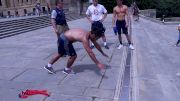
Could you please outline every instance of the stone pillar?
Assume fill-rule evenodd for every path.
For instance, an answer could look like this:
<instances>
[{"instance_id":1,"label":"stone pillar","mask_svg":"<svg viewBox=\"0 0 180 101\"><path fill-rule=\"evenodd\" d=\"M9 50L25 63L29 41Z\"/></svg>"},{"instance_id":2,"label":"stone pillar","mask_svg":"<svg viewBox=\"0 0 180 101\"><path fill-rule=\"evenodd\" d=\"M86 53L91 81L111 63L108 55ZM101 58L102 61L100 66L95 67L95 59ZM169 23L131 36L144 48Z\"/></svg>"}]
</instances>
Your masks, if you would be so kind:
<instances>
[{"instance_id":1,"label":"stone pillar","mask_svg":"<svg viewBox=\"0 0 180 101\"><path fill-rule=\"evenodd\" d=\"M26 0L22 0L22 5L25 5L26 4Z\"/></svg>"},{"instance_id":2,"label":"stone pillar","mask_svg":"<svg viewBox=\"0 0 180 101\"><path fill-rule=\"evenodd\" d=\"M18 0L14 0L15 6L16 8L19 4Z\"/></svg>"},{"instance_id":3,"label":"stone pillar","mask_svg":"<svg viewBox=\"0 0 180 101\"><path fill-rule=\"evenodd\" d=\"M19 0L19 4L21 7L22 3L22 0Z\"/></svg>"},{"instance_id":4,"label":"stone pillar","mask_svg":"<svg viewBox=\"0 0 180 101\"><path fill-rule=\"evenodd\" d=\"M6 1L5 0L1 0L2 4L2 7L6 8L7 6Z\"/></svg>"},{"instance_id":5,"label":"stone pillar","mask_svg":"<svg viewBox=\"0 0 180 101\"><path fill-rule=\"evenodd\" d=\"M14 1L12 0L10 0L10 7L14 7Z\"/></svg>"}]
</instances>

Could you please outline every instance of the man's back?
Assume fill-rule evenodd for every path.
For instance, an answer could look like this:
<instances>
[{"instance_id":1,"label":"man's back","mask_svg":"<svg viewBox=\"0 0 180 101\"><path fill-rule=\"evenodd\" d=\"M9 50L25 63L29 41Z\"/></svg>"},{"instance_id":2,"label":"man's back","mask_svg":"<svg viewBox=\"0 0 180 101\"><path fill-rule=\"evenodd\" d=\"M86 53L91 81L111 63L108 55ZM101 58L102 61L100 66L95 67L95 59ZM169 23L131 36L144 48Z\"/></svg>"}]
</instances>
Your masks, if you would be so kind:
<instances>
[{"instance_id":1,"label":"man's back","mask_svg":"<svg viewBox=\"0 0 180 101\"><path fill-rule=\"evenodd\" d=\"M74 42L76 41L83 42L88 40L88 36L89 32L85 30L81 29L72 29L67 31L63 34L67 37L67 38L69 41Z\"/></svg>"}]
</instances>

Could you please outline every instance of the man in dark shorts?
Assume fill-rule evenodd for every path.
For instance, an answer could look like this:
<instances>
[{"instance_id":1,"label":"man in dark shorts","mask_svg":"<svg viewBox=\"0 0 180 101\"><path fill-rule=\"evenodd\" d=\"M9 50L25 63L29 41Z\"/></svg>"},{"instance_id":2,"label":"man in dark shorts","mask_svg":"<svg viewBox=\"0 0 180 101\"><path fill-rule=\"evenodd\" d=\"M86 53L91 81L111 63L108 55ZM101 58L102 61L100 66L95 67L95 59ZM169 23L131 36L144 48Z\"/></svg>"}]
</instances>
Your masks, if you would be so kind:
<instances>
[{"instance_id":1,"label":"man in dark shorts","mask_svg":"<svg viewBox=\"0 0 180 101\"><path fill-rule=\"evenodd\" d=\"M93 28L92 26L91 31L87 31L82 29L71 29L67 31L63 34L61 34L59 39L58 42L59 43L58 50L58 54L56 54L44 68L45 69L50 73L55 73L55 72L52 67L53 64L61 57L66 54L70 56L67 63L67 67L64 68L63 73L68 74L69 74L73 73L72 68L73 67L71 67L77 57L76 51L75 50L72 44L73 43L77 41L81 42L86 50L88 54L90 57L99 68L102 69L104 68L104 65L97 60L95 56L95 55L90 47L90 42L88 41L91 41L95 46L102 54L104 56L108 57L102 50L100 46L96 41L98 39L103 35L102 32L104 31L103 28L102 24L99 22L95 22L97 23L93 23Z\"/></svg>"},{"instance_id":2,"label":"man in dark shorts","mask_svg":"<svg viewBox=\"0 0 180 101\"><path fill-rule=\"evenodd\" d=\"M86 12L87 18L90 23L91 23L91 27L92 26L94 22L98 22L102 23L103 26L103 22L107 16L107 11L105 7L103 5L99 4L98 5L98 0L92 0L92 5L89 6ZM109 48L106 41L106 37L104 33L105 33L105 27L104 29L102 39L104 43L104 47L107 49L109 49ZM91 48L94 48L93 42L91 45Z\"/></svg>"},{"instance_id":3,"label":"man in dark shorts","mask_svg":"<svg viewBox=\"0 0 180 101\"><path fill-rule=\"evenodd\" d=\"M118 36L120 44L117 49L121 49L122 45L123 47L122 43L121 30L122 28L123 33L123 35L124 33L127 39L129 44L129 48L131 49L135 49L134 48L131 42L130 36L128 34L128 10L127 6L122 4L123 0L115 0L117 1L117 5L118 6L114 7L113 12L113 22L112 24L114 29L115 27L118 31ZM116 21L116 25L115 23Z\"/></svg>"}]
</instances>

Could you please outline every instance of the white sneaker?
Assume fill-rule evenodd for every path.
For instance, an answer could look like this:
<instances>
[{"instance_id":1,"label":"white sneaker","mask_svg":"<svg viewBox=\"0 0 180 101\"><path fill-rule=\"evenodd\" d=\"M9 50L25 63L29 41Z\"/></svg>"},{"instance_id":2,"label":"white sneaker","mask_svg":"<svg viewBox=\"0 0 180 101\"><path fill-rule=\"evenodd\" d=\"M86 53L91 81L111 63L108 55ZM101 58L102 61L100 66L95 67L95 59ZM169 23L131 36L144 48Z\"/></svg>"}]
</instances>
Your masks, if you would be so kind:
<instances>
[{"instance_id":1,"label":"white sneaker","mask_svg":"<svg viewBox=\"0 0 180 101\"><path fill-rule=\"evenodd\" d=\"M176 73L176 76L180 76L180 73Z\"/></svg>"},{"instance_id":2,"label":"white sneaker","mask_svg":"<svg viewBox=\"0 0 180 101\"><path fill-rule=\"evenodd\" d=\"M130 44L129 47L130 49L134 50L134 48L132 44Z\"/></svg>"},{"instance_id":3,"label":"white sneaker","mask_svg":"<svg viewBox=\"0 0 180 101\"><path fill-rule=\"evenodd\" d=\"M122 49L120 48L124 46L120 44L117 49Z\"/></svg>"}]
</instances>

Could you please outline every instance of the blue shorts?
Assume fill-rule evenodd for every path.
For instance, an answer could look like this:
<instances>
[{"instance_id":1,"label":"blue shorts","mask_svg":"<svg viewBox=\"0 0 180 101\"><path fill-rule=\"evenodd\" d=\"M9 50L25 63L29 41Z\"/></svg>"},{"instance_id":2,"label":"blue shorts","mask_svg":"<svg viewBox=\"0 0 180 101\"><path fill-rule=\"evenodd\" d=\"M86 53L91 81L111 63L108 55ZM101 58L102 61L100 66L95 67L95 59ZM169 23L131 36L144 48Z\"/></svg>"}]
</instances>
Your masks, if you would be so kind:
<instances>
[{"instance_id":1,"label":"blue shorts","mask_svg":"<svg viewBox=\"0 0 180 101\"><path fill-rule=\"evenodd\" d=\"M105 31L106 30L101 21L93 21L92 25L91 26L92 28L93 24L93 23L100 22L103 30L104 31L102 31L104 35Z\"/></svg>"},{"instance_id":2,"label":"blue shorts","mask_svg":"<svg viewBox=\"0 0 180 101\"><path fill-rule=\"evenodd\" d=\"M58 53L62 55L76 56L77 55L75 50L72 44L72 42L71 42L65 37L63 33L62 33L59 38L58 41Z\"/></svg>"},{"instance_id":3,"label":"blue shorts","mask_svg":"<svg viewBox=\"0 0 180 101\"><path fill-rule=\"evenodd\" d=\"M118 31L119 36L121 33L121 28L123 32L123 34L128 34L128 30L126 26L125 27L126 23L125 20L119 21L121 20L117 20L116 23L116 27Z\"/></svg>"}]
</instances>

